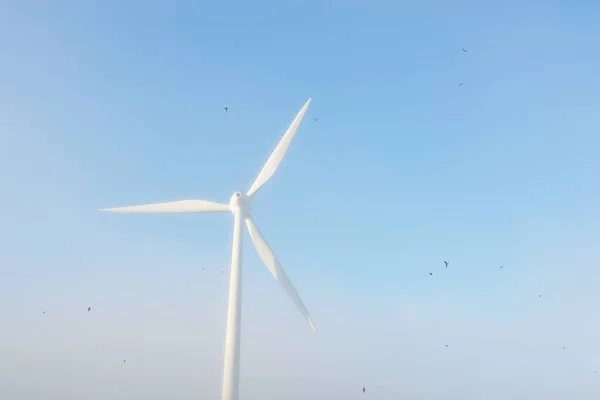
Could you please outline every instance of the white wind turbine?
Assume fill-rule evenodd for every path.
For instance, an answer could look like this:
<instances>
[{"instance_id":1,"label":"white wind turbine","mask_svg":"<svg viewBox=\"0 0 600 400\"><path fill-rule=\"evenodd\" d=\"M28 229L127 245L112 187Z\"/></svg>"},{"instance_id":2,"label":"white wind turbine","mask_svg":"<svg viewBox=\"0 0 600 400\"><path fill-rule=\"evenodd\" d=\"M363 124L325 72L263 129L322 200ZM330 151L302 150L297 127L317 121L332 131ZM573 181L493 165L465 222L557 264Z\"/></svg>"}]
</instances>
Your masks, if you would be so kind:
<instances>
[{"instance_id":1,"label":"white wind turbine","mask_svg":"<svg viewBox=\"0 0 600 400\"><path fill-rule=\"evenodd\" d=\"M231 196L229 204L219 203L202 200L188 200L104 209L99 211L127 213L197 213L232 212L234 216L233 240L225 347L223 379L222 386L222 400L238 400L239 394L239 372L241 308L242 224L245 221L252 241L260 257L275 278L287 293L308 322L311 328L316 332L315 326L307 310L280 263L267 243L260 233L251 215L251 200L256 193L274 174L283 158L310 103L310 98L301 109L267 161L247 193L236 192Z\"/></svg>"}]
</instances>

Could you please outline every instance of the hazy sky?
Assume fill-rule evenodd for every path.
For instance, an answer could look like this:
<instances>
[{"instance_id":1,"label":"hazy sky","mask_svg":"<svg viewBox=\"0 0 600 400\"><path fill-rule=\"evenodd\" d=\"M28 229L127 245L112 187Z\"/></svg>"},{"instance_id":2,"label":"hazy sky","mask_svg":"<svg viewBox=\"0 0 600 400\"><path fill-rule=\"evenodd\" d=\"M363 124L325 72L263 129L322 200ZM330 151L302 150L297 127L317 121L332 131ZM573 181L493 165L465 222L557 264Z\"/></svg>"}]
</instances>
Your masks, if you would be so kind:
<instances>
[{"instance_id":1,"label":"hazy sky","mask_svg":"<svg viewBox=\"0 0 600 400\"><path fill-rule=\"evenodd\" d=\"M260 192L254 204L256 222L287 270L320 331L315 335L275 282L245 235L241 396L247 400L282 399L579 400L600 398L600 274L597 257L600 240L600 4L596 1L446 1L402 2L310 0L301 2L101 1L0 1L0 398L9 400L218 399L220 394L232 223L232 215L126 215L98 213L98 208L194 198L226 202L234 191L247 189L296 113L310 96L314 100L277 174Z\"/></svg>"}]
</instances>

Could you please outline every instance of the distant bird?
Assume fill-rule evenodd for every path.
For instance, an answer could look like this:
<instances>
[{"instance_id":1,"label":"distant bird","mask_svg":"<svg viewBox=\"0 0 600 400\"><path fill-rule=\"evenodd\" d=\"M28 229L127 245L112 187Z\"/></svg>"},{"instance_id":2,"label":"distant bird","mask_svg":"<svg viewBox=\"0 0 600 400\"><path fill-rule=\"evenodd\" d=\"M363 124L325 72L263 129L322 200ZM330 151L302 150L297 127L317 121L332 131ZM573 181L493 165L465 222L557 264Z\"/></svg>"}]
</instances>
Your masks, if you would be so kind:
<instances>
[{"instance_id":1,"label":"distant bird","mask_svg":"<svg viewBox=\"0 0 600 400\"><path fill-rule=\"evenodd\" d=\"M362 392L365 393L366 392L366 388L364 387L362 387Z\"/></svg>"},{"instance_id":2,"label":"distant bird","mask_svg":"<svg viewBox=\"0 0 600 400\"><path fill-rule=\"evenodd\" d=\"M89 311L87 312L91 311L91 307L88 307L87 311Z\"/></svg>"},{"instance_id":3,"label":"distant bird","mask_svg":"<svg viewBox=\"0 0 600 400\"><path fill-rule=\"evenodd\" d=\"M445 347L448 348L448 344L445 344Z\"/></svg>"},{"instance_id":4,"label":"distant bird","mask_svg":"<svg viewBox=\"0 0 600 400\"><path fill-rule=\"evenodd\" d=\"M202 268L203 271L206 269Z\"/></svg>"},{"instance_id":5,"label":"distant bird","mask_svg":"<svg viewBox=\"0 0 600 400\"><path fill-rule=\"evenodd\" d=\"M540 297L538 298L542 298L542 295L541 294L537 295Z\"/></svg>"},{"instance_id":6,"label":"distant bird","mask_svg":"<svg viewBox=\"0 0 600 400\"><path fill-rule=\"evenodd\" d=\"M463 86L463 85L462 81L460 84L459 82L459 86Z\"/></svg>"},{"instance_id":7,"label":"distant bird","mask_svg":"<svg viewBox=\"0 0 600 400\"><path fill-rule=\"evenodd\" d=\"M466 53L468 50L467 50L463 48L462 47L462 51Z\"/></svg>"},{"instance_id":8,"label":"distant bird","mask_svg":"<svg viewBox=\"0 0 600 400\"><path fill-rule=\"evenodd\" d=\"M317 118L313 118L315 119L312 121L317 122Z\"/></svg>"},{"instance_id":9,"label":"distant bird","mask_svg":"<svg viewBox=\"0 0 600 400\"><path fill-rule=\"evenodd\" d=\"M222 274L225 272L222 270L221 273Z\"/></svg>"},{"instance_id":10,"label":"distant bird","mask_svg":"<svg viewBox=\"0 0 600 400\"><path fill-rule=\"evenodd\" d=\"M225 109L225 113L229 112L228 111L228 106L225 106L224 109Z\"/></svg>"},{"instance_id":11,"label":"distant bird","mask_svg":"<svg viewBox=\"0 0 600 400\"><path fill-rule=\"evenodd\" d=\"M428 275L433 276L433 273L431 272L428 273L430 274Z\"/></svg>"},{"instance_id":12,"label":"distant bird","mask_svg":"<svg viewBox=\"0 0 600 400\"><path fill-rule=\"evenodd\" d=\"M449 264L447 261L444 261L445 265L445 268L447 268Z\"/></svg>"},{"instance_id":13,"label":"distant bird","mask_svg":"<svg viewBox=\"0 0 600 400\"><path fill-rule=\"evenodd\" d=\"M503 266L501 266L500 269L503 269Z\"/></svg>"},{"instance_id":14,"label":"distant bird","mask_svg":"<svg viewBox=\"0 0 600 400\"><path fill-rule=\"evenodd\" d=\"M46 311L44 309L43 314L46 314Z\"/></svg>"},{"instance_id":15,"label":"distant bird","mask_svg":"<svg viewBox=\"0 0 600 400\"><path fill-rule=\"evenodd\" d=\"M564 349L567 347L565 346L561 347Z\"/></svg>"},{"instance_id":16,"label":"distant bird","mask_svg":"<svg viewBox=\"0 0 600 400\"><path fill-rule=\"evenodd\" d=\"M123 362L125 363L126 361L124 358Z\"/></svg>"}]
</instances>

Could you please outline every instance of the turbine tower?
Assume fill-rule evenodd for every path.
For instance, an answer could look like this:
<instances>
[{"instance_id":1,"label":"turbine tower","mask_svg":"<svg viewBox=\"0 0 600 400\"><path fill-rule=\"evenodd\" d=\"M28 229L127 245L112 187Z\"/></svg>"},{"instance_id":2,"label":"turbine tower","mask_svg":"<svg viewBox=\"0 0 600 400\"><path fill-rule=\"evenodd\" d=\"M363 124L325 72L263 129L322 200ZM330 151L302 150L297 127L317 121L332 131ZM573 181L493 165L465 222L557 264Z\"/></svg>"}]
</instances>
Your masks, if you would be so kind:
<instances>
[{"instance_id":1,"label":"turbine tower","mask_svg":"<svg viewBox=\"0 0 600 400\"><path fill-rule=\"evenodd\" d=\"M312 99L308 99L287 130L246 194L237 192L232 195L228 204L214 202L202 200L188 200L104 209L99 211L126 213L199 213L232 212L234 216L233 240L229 292L222 389L222 400L238 400L239 396L240 331L241 325L242 251L243 223L245 223L251 238L260 257L275 278L283 288L303 315L315 333L316 328L307 310L298 294L272 250L259 231L251 215L251 202L254 196L265 183L273 176L285 154Z\"/></svg>"}]
</instances>

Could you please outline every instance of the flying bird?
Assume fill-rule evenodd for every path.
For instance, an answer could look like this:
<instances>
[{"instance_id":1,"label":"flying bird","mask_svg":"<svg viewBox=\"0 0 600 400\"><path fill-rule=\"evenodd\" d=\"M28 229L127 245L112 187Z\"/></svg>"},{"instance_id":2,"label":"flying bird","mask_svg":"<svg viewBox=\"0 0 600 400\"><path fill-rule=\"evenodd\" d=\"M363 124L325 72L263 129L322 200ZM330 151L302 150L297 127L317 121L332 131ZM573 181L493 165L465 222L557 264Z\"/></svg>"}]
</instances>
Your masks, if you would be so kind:
<instances>
[{"instance_id":1,"label":"flying bird","mask_svg":"<svg viewBox=\"0 0 600 400\"><path fill-rule=\"evenodd\" d=\"M44 309L43 314L46 314L46 310L45 311Z\"/></svg>"},{"instance_id":2,"label":"flying bird","mask_svg":"<svg viewBox=\"0 0 600 400\"><path fill-rule=\"evenodd\" d=\"M542 298L542 295L541 294L537 295L540 297L538 298Z\"/></svg>"},{"instance_id":3,"label":"flying bird","mask_svg":"<svg viewBox=\"0 0 600 400\"><path fill-rule=\"evenodd\" d=\"M317 118L313 118L315 119L312 121L316 122L317 120Z\"/></svg>"},{"instance_id":4,"label":"flying bird","mask_svg":"<svg viewBox=\"0 0 600 400\"><path fill-rule=\"evenodd\" d=\"M445 268L447 268L449 264L447 261L444 261L445 265Z\"/></svg>"},{"instance_id":5,"label":"flying bird","mask_svg":"<svg viewBox=\"0 0 600 400\"><path fill-rule=\"evenodd\" d=\"M501 266L500 269L503 269L504 266Z\"/></svg>"},{"instance_id":6,"label":"flying bird","mask_svg":"<svg viewBox=\"0 0 600 400\"><path fill-rule=\"evenodd\" d=\"M91 307L88 307L87 311L89 311L87 312L91 311Z\"/></svg>"},{"instance_id":7,"label":"flying bird","mask_svg":"<svg viewBox=\"0 0 600 400\"><path fill-rule=\"evenodd\" d=\"M362 389L363 394L364 393L366 392L366 388L364 386Z\"/></svg>"},{"instance_id":8,"label":"flying bird","mask_svg":"<svg viewBox=\"0 0 600 400\"><path fill-rule=\"evenodd\" d=\"M468 50L467 50L463 48L462 47L462 51L466 53Z\"/></svg>"},{"instance_id":9,"label":"flying bird","mask_svg":"<svg viewBox=\"0 0 600 400\"><path fill-rule=\"evenodd\" d=\"M460 84L459 82L459 86L463 86L463 85L462 81Z\"/></svg>"},{"instance_id":10,"label":"flying bird","mask_svg":"<svg viewBox=\"0 0 600 400\"><path fill-rule=\"evenodd\" d=\"M448 344L445 344L445 347L448 348Z\"/></svg>"},{"instance_id":11,"label":"flying bird","mask_svg":"<svg viewBox=\"0 0 600 400\"><path fill-rule=\"evenodd\" d=\"M433 273L431 272L428 273L430 274L428 275L433 276Z\"/></svg>"},{"instance_id":12,"label":"flying bird","mask_svg":"<svg viewBox=\"0 0 600 400\"><path fill-rule=\"evenodd\" d=\"M228 106L225 106L224 109L225 109L225 113L229 112L228 111Z\"/></svg>"}]
</instances>

